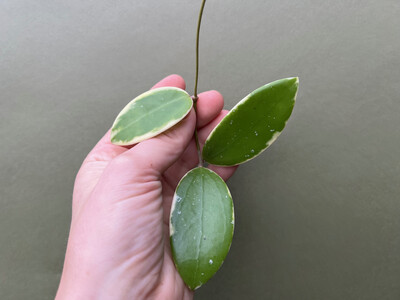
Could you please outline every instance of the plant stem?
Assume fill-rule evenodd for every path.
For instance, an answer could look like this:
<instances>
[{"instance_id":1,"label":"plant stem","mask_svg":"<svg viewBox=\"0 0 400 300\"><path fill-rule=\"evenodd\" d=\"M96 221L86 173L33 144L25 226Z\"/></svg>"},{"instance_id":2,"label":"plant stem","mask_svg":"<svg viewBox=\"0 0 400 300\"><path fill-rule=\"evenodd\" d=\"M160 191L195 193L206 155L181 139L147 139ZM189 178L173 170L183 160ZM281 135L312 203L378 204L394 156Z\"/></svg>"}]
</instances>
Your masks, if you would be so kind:
<instances>
[{"instance_id":1,"label":"plant stem","mask_svg":"<svg viewBox=\"0 0 400 300\"><path fill-rule=\"evenodd\" d=\"M197 102L198 98L197 91L198 84L199 62L199 44L200 30L202 17L204 8L206 1L207 0L203 0L202 3L199 14L197 27L196 42L196 66L195 83L193 100L193 104L196 115L197 117ZM203 161L198 136L197 128L195 128L195 132L194 132L196 144L198 155L199 162L198 166L202 166L203 165Z\"/></svg>"},{"instance_id":2,"label":"plant stem","mask_svg":"<svg viewBox=\"0 0 400 300\"><path fill-rule=\"evenodd\" d=\"M200 30L202 17L205 4L206 0L203 0L199 14L197 27L196 44L196 74L195 81L194 94L194 98L197 99L197 90L198 82L199 64L199 44Z\"/></svg>"}]
</instances>

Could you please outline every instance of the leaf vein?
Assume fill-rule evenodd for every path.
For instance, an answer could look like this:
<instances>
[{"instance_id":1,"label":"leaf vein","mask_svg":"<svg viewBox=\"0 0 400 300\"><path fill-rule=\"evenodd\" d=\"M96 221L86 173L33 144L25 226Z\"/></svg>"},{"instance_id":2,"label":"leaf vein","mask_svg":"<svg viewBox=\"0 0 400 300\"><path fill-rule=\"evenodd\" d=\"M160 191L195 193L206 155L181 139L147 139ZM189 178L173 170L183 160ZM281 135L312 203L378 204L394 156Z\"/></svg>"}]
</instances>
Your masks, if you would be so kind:
<instances>
[{"instance_id":1,"label":"leaf vein","mask_svg":"<svg viewBox=\"0 0 400 300\"><path fill-rule=\"evenodd\" d=\"M170 105L178 101L181 101L179 100L183 98L181 97L180 97L162 105L158 106L155 108L148 111L146 111L146 114L142 114L142 116L138 118L135 119L129 123L123 128L116 132L119 134L125 130L129 129L133 126L144 118L145 118L150 114L156 111L161 109L166 106ZM127 112L124 116L129 115L129 112ZM131 114L132 114L131 110L130 113ZM136 101L135 104L137 103ZM117 125L118 127L118 122Z\"/></svg>"}]
</instances>

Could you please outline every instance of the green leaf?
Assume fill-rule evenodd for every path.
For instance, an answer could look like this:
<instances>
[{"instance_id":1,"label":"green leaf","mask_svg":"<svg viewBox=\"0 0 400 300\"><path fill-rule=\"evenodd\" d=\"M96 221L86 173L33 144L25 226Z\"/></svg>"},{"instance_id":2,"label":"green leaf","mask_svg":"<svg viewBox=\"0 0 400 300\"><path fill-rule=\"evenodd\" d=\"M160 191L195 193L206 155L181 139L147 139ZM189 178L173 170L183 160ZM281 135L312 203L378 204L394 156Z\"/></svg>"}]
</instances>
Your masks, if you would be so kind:
<instances>
[{"instance_id":1,"label":"green leaf","mask_svg":"<svg viewBox=\"0 0 400 300\"><path fill-rule=\"evenodd\" d=\"M114 122L111 132L111 143L118 145L131 145L155 136L165 131L175 125L187 115L191 109L193 103L191 98L187 92L181 89L173 87L163 87L145 92L134 99L121 111Z\"/></svg>"},{"instance_id":2,"label":"green leaf","mask_svg":"<svg viewBox=\"0 0 400 300\"><path fill-rule=\"evenodd\" d=\"M171 208L170 223L170 239L173 257L176 267L187 286L192 289L196 289L209 280L221 266L229 250L232 240L234 228L234 212L232 199L228 188L224 181L214 172L201 166L190 171L182 178L177 187Z\"/></svg>"},{"instance_id":3,"label":"green leaf","mask_svg":"<svg viewBox=\"0 0 400 300\"><path fill-rule=\"evenodd\" d=\"M203 148L203 156L204 160L214 165L231 166L243 163L257 156L275 141L284 128L291 114L293 109L298 88L298 77L278 80L261 87L254 91L238 103L224 118L214 129L208 137Z\"/></svg>"}]
</instances>

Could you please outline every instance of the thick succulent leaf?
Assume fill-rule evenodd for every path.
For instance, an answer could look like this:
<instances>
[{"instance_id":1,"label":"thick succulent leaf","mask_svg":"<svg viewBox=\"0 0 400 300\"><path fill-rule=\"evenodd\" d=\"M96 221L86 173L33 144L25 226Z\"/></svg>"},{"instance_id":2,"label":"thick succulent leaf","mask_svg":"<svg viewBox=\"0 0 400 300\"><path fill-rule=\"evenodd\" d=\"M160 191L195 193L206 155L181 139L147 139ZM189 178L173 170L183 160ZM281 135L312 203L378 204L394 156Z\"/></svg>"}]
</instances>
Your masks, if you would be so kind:
<instances>
[{"instance_id":1,"label":"thick succulent leaf","mask_svg":"<svg viewBox=\"0 0 400 300\"><path fill-rule=\"evenodd\" d=\"M146 92L133 99L119 114L114 122L111 132L111 143L118 145L131 145L155 136L167 130L176 124L188 114L192 106L192 100L188 93L181 89L173 87L163 87Z\"/></svg>"},{"instance_id":2,"label":"thick succulent leaf","mask_svg":"<svg viewBox=\"0 0 400 300\"><path fill-rule=\"evenodd\" d=\"M228 188L224 181L214 172L201 166L188 172L181 180L177 187L172 204L170 219L170 239L173 257L176 267L187 286L192 289L196 289L209 280L221 266L229 250L232 240L234 228L234 212L232 199Z\"/></svg>"},{"instance_id":3,"label":"thick succulent leaf","mask_svg":"<svg viewBox=\"0 0 400 300\"><path fill-rule=\"evenodd\" d=\"M203 156L204 160L212 164L224 166L231 166L243 163L257 156L275 141L284 128L291 114L293 109L298 88L298 77L278 80L261 87L254 91L238 103L224 118L214 129L208 137L203 148Z\"/></svg>"}]
</instances>

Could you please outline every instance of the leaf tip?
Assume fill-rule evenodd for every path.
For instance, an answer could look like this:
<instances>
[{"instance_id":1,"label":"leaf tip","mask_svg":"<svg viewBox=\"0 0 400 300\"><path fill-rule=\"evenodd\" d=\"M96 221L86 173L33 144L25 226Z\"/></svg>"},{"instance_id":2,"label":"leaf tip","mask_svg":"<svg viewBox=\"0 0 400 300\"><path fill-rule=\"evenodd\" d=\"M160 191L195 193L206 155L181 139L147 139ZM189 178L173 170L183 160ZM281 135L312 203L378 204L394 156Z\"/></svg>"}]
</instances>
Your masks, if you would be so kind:
<instances>
[{"instance_id":1,"label":"leaf tip","mask_svg":"<svg viewBox=\"0 0 400 300\"><path fill-rule=\"evenodd\" d=\"M294 85L297 86L299 85L299 77L295 76L297 77L290 77L286 79Z\"/></svg>"},{"instance_id":2,"label":"leaf tip","mask_svg":"<svg viewBox=\"0 0 400 300\"><path fill-rule=\"evenodd\" d=\"M299 77L293 77L294 81L294 85L296 90L294 98L294 101L296 101L298 92L299 82Z\"/></svg>"},{"instance_id":3,"label":"leaf tip","mask_svg":"<svg viewBox=\"0 0 400 300\"><path fill-rule=\"evenodd\" d=\"M117 137L116 139L117 133L114 129L113 127L111 130L110 138L110 142L115 145L119 145L120 141Z\"/></svg>"}]
</instances>

